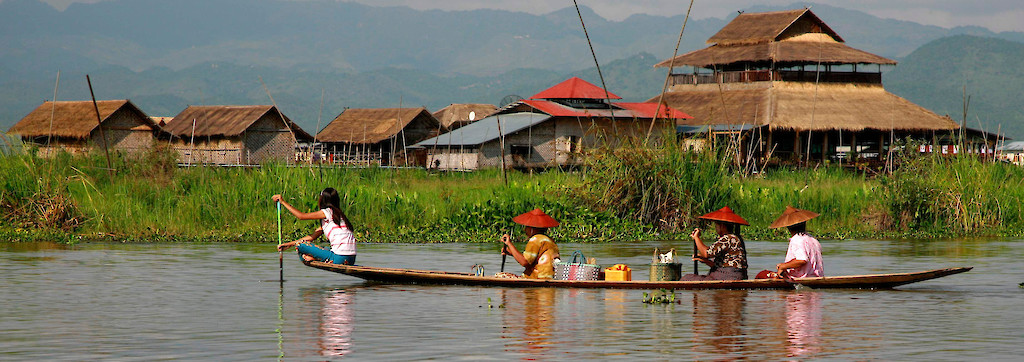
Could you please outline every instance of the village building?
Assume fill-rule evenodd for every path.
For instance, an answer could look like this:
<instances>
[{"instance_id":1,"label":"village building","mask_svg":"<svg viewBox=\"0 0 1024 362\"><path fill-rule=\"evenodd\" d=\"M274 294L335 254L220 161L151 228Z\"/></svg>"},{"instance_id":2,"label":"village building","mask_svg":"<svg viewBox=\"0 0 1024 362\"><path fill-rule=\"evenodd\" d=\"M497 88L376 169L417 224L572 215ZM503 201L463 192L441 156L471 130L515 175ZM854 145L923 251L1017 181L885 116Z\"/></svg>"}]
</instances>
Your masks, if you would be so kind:
<instances>
[{"instance_id":1,"label":"village building","mask_svg":"<svg viewBox=\"0 0 1024 362\"><path fill-rule=\"evenodd\" d=\"M998 159L1010 163L1020 166L1024 166L1024 141L1019 141L1006 144L998 148L997 151Z\"/></svg>"},{"instance_id":2,"label":"village building","mask_svg":"<svg viewBox=\"0 0 1024 362\"><path fill-rule=\"evenodd\" d=\"M48 157L62 150L72 154L81 154L105 147L109 150L133 154L150 150L160 128L145 114L129 100L105 100L94 103L90 101L47 101L40 105L8 130L7 134L19 136L22 141L39 147L39 156Z\"/></svg>"},{"instance_id":3,"label":"village building","mask_svg":"<svg viewBox=\"0 0 1024 362\"><path fill-rule=\"evenodd\" d=\"M520 168L572 167L581 164L584 150L595 147L615 147L628 140L646 143L650 134L652 142L660 142L662 136L671 131L677 120L690 117L683 112L651 102L637 103L609 101L621 98L579 78L573 77L531 97L511 103L488 117L440 136L422 141L412 147L426 149L427 168L447 170L470 170L501 167Z\"/></svg>"},{"instance_id":4,"label":"village building","mask_svg":"<svg viewBox=\"0 0 1024 362\"><path fill-rule=\"evenodd\" d=\"M295 162L297 158L296 149L299 142L310 142L312 137L279 111L275 106L267 105L237 106L217 105L213 106L189 106L168 122L164 130L176 137L170 144L179 153L179 162L183 164L253 165L271 161L286 162Z\"/></svg>"},{"instance_id":5,"label":"village building","mask_svg":"<svg viewBox=\"0 0 1024 362\"><path fill-rule=\"evenodd\" d=\"M407 153L405 148L427 138L436 136L446 130L426 108L351 108L345 110L316 135L316 139L326 156L325 162L337 164L392 166L404 166L421 165L426 162L422 153Z\"/></svg>"},{"instance_id":6,"label":"village building","mask_svg":"<svg viewBox=\"0 0 1024 362\"><path fill-rule=\"evenodd\" d=\"M495 112L497 107L490 104L451 104L432 114L439 121L442 126L448 130L453 130L472 123L484 118Z\"/></svg>"},{"instance_id":7,"label":"village building","mask_svg":"<svg viewBox=\"0 0 1024 362\"><path fill-rule=\"evenodd\" d=\"M666 60L654 66L672 68L669 91L663 97L668 105L684 110L694 117L680 121L681 131L704 135L717 134L737 140L737 160L748 160L819 163L829 161L855 160L876 162L885 159L894 142L909 137L929 145L946 145L959 143L963 134L972 146L965 149L989 150L992 146L979 132L969 129L962 133L960 125L946 116L941 116L885 90L882 83L882 68L896 65L896 61L847 46L838 34L808 9L740 14L706 42L711 46Z\"/></svg>"}]
</instances>

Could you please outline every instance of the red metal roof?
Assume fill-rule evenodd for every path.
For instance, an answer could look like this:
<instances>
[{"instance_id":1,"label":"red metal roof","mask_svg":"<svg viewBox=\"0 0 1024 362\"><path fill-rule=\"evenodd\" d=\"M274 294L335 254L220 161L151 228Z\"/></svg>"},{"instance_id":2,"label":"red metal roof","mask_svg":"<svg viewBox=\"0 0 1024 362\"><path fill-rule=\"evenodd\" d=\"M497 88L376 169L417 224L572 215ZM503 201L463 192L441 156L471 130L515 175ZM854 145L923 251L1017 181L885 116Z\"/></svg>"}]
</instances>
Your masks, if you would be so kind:
<instances>
[{"instance_id":1,"label":"red metal roof","mask_svg":"<svg viewBox=\"0 0 1024 362\"><path fill-rule=\"evenodd\" d=\"M581 79L577 77L573 77L564 81L534 95L529 99L621 99L623 98L609 92L606 94L604 89Z\"/></svg>"},{"instance_id":2,"label":"red metal roof","mask_svg":"<svg viewBox=\"0 0 1024 362\"><path fill-rule=\"evenodd\" d=\"M566 106L555 102L543 100L530 99L519 101L549 115L559 117L609 117L613 115L618 119L625 118L629 119L638 118L654 118L658 104L653 102L637 103L611 103L621 109L610 110L605 108L599 109L579 109ZM694 118L685 113L663 105L658 118L687 119Z\"/></svg>"}]
</instances>

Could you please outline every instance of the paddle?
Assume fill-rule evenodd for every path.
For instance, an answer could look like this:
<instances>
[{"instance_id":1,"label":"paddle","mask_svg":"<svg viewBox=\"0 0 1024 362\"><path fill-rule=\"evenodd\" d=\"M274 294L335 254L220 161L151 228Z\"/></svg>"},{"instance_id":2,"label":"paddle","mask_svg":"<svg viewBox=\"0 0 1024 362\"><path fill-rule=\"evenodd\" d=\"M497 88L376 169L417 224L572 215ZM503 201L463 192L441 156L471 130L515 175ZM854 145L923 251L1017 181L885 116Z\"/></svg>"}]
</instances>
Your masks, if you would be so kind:
<instances>
[{"instance_id":1,"label":"paddle","mask_svg":"<svg viewBox=\"0 0 1024 362\"><path fill-rule=\"evenodd\" d=\"M281 203L277 201L277 219L278 231L278 235L279 261L279 279L282 286L284 281L283 276L283 250L280 250L280 246L282 243L282 238L281 215Z\"/></svg>"},{"instance_id":2,"label":"paddle","mask_svg":"<svg viewBox=\"0 0 1024 362\"><path fill-rule=\"evenodd\" d=\"M505 253L505 251L508 246L506 246L503 242L502 244L502 273L506 272L505 271L505 258L508 258L509 255Z\"/></svg>"}]
</instances>

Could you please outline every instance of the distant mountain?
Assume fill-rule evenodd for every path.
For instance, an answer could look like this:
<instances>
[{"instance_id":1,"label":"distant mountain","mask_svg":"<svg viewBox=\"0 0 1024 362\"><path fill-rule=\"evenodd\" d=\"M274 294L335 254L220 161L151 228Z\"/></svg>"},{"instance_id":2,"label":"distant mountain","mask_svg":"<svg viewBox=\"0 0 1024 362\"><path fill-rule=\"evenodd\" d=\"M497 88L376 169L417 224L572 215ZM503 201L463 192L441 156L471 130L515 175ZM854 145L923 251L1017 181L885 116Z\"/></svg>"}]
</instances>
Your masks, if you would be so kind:
<instances>
[{"instance_id":1,"label":"distant mountain","mask_svg":"<svg viewBox=\"0 0 1024 362\"><path fill-rule=\"evenodd\" d=\"M939 114L947 114L959 122L963 119L963 96L965 87L970 99L967 126L992 132L1000 130L1016 140L1024 139L1024 68L1020 65L1024 56L1024 44L1000 39L963 35L939 39L926 44L907 56L895 70L885 75L884 80L887 89Z\"/></svg>"},{"instance_id":2,"label":"distant mountain","mask_svg":"<svg viewBox=\"0 0 1024 362\"><path fill-rule=\"evenodd\" d=\"M425 105L433 111L450 103L476 102L497 103L508 94L527 96L576 74L596 84L600 83L574 7L542 15L493 10L457 11L419 11L404 7L376 7L340 1L222 0L114 0L92 4L76 3L61 12L37 0L1 0L0 5L0 130L5 130L46 99L52 98L56 71L62 71L58 100L89 99L83 75L91 74L98 98L130 98L152 116L172 116L190 104L267 104L270 100L259 81L261 75L275 100L287 114L312 131L319 117L325 123L346 107L391 107L399 105ZM660 92L665 71L650 66L670 56L684 16L634 15L622 21L608 21L586 8L580 8L610 90L630 100L643 100ZM951 35L964 33L1022 41L1024 33L993 33L983 28L943 28L874 17L865 13L815 4L813 10L845 38L849 45L899 60L925 43ZM680 53L703 48L706 40L730 20L710 18L689 20ZM747 12L799 8L803 3L782 7L752 7ZM323 115L319 110L321 89L326 93ZM915 101L914 89L906 89L903 95ZM886 75L887 84L899 84Z\"/></svg>"}]
</instances>

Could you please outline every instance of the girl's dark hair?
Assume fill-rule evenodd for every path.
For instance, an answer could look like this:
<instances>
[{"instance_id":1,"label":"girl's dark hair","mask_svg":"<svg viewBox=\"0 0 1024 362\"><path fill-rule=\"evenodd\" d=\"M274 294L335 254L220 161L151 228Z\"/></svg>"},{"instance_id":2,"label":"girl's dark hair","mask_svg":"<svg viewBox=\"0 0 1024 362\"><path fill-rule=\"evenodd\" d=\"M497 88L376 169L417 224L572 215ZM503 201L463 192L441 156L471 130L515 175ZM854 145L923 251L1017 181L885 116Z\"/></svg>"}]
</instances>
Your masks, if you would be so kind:
<instances>
[{"instance_id":1,"label":"girl's dark hair","mask_svg":"<svg viewBox=\"0 0 1024 362\"><path fill-rule=\"evenodd\" d=\"M355 231L354 227L345 214L340 210L340 197L336 189L328 187L323 190L320 194L318 204L320 209L330 208L332 212L332 219L336 224L340 224L340 221L343 220L347 228L354 233Z\"/></svg>"},{"instance_id":2,"label":"girl's dark hair","mask_svg":"<svg viewBox=\"0 0 1024 362\"><path fill-rule=\"evenodd\" d=\"M793 234L801 233L805 233L806 231L806 222L803 222L788 226L787 229Z\"/></svg>"}]
</instances>

